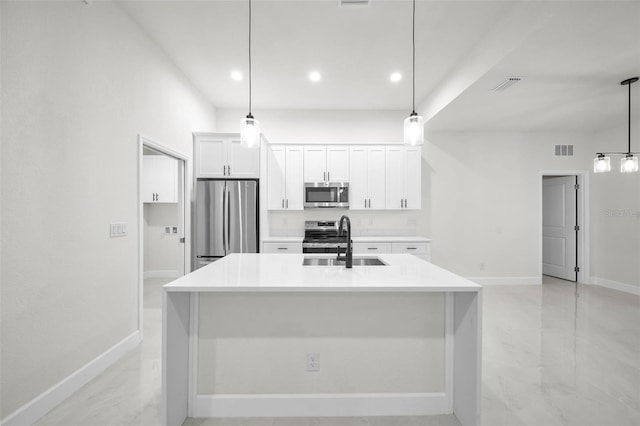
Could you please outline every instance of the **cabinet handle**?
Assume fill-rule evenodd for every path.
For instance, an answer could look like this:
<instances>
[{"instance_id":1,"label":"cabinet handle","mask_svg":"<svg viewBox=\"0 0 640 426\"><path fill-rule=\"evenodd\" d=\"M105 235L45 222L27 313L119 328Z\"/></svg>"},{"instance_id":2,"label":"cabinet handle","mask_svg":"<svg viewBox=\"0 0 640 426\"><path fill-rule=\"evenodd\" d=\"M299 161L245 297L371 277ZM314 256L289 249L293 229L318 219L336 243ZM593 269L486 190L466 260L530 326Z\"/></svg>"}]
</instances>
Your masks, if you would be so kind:
<instances>
[{"instance_id":1,"label":"cabinet handle","mask_svg":"<svg viewBox=\"0 0 640 426\"><path fill-rule=\"evenodd\" d=\"M407 205L407 200L405 197L405 201L404 205L405 203L405 208L409 207Z\"/></svg>"},{"instance_id":2,"label":"cabinet handle","mask_svg":"<svg viewBox=\"0 0 640 426\"><path fill-rule=\"evenodd\" d=\"M226 165L223 165L223 176L226 176Z\"/></svg>"},{"instance_id":3,"label":"cabinet handle","mask_svg":"<svg viewBox=\"0 0 640 426\"><path fill-rule=\"evenodd\" d=\"M289 208L288 205L288 199L286 199L286 208L288 209Z\"/></svg>"},{"instance_id":4,"label":"cabinet handle","mask_svg":"<svg viewBox=\"0 0 640 426\"><path fill-rule=\"evenodd\" d=\"M327 181L330 181L330 173L328 170L327 175Z\"/></svg>"},{"instance_id":5,"label":"cabinet handle","mask_svg":"<svg viewBox=\"0 0 640 426\"><path fill-rule=\"evenodd\" d=\"M159 201L159 195L160 194L156 193L156 201Z\"/></svg>"},{"instance_id":6,"label":"cabinet handle","mask_svg":"<svg viewBox=\"0 0 640 426\"><path fill-rule=\"evenodd\" d=\"M323 172L323 181L325 181L326 183L327 179L326 172L327 171Z\"/></svg>"},{"instance_id":7,"label":"cabinet handle","mask_svg":"<svg viewBox=\"0 0 640 426\"><path fill-rule=\"evenodd\" d=\"M371 199L369 199L368 202L368 207L371 208Z\"/></svg>"},{"instance_id":8,"label":"cabinet handle","mask_svg":"<svg viewBox=\"0 0 640 426\"><path fill-rule=\"evenodd\" d=\"M408 247L405 249L410 250L417 250L417 248L415 247Z\"/></svg>"},{"instance_id":9,"label":"cabinet handle","mask_svg":"<svg viewBox=\"0 0 640 426\"><path fill-rule=\"evenodd\" d=\"M287 250L287 248L285 247L278 247L277 250Z\"/></svg>"},{"instance_id":10,"label":"cabinet handle","mask_svg":"<svg viewBox=\"0 0 640 426\"><path fill-rule=\"evenodd\" d=\"M227 167L227 170L228 176L231 176L231 169L229 164Z\"/></svg>"},{"instance_id":11,"label":"cabinet handle","mask_svg":"<svg viewBox=\"0 0 640 426\"><path fill-rule=\"evenodd\" d=\"M282 199L282 206L283 210L285 206L285 201L286 200Z\"/></svg>"},{"instance_id":12,"label":"cabinet handle","mask_svg":"<svg viewBox=\"0 0 640 426\"><path fill-rule=\"evenodd\" d=\"M371 250L378 250L378 248L376 247L369 247L366 249Z\"/></svg>"}]
</instances>

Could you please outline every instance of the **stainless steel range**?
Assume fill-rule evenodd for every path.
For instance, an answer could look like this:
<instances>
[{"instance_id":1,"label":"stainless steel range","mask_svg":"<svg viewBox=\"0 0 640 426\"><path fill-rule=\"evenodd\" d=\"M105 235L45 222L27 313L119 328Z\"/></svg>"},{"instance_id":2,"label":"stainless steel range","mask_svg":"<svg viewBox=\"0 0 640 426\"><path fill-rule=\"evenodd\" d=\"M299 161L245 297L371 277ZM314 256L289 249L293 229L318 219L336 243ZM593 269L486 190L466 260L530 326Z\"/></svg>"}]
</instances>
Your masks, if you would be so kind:
<instances>
[{"instance_id":1,"label":"stainless steel range","mask_svg":"<svg viewBox=\"0 0 640 426\"><path fill-rule=\"evenodd\" d=\"M347 235L340 236L338 230L338 221L305 221L305 232L302 245L303 253L338 253L338 249L342 253L346 253L347 243Z\"/></svg>"}]
</instances>

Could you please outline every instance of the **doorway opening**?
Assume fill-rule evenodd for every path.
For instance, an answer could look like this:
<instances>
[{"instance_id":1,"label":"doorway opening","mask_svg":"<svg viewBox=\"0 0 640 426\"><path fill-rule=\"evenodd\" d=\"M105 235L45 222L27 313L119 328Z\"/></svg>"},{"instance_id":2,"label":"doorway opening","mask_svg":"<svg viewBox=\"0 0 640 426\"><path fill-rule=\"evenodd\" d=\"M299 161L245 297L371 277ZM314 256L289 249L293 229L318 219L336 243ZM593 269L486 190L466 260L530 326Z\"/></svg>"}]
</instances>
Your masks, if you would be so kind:
<instances>
[{"instance_id":1,"label":"doorway opening","mask_svg":"<svg viewBox=\"0 0 640 426\"><path fill-rule=\"evenodd\" d=\"M189 228L186 177L188 157L181 154L149 138L139 135L139 214L139 268L138 285L139 305L138 326L142 336L144 329L144 314L158 314L161 309L161 286L187 273L189 253L185 230Z\"/></svg>"},{"instance_id":2,"label":"doorway opening","mask_svg":"<svg viewBox=\"0 0 640 426\"><path fill-rule=\"evenodd\" d=\"M540 279L544 275L574 282L588 283L588 219L586 210L588 194L588 173L581 171L555 171L541 173L540 251Z\"/></svg>"}]
</instances>

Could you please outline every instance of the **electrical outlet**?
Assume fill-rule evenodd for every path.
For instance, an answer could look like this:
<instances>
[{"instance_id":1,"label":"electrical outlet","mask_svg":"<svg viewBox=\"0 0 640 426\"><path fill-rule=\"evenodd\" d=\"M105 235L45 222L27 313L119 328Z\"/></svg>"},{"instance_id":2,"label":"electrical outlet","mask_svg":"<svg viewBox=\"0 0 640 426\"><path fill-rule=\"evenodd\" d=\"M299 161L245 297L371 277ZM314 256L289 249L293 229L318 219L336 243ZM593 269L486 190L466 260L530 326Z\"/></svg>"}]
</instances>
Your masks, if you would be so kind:
<instances>
[{"instance_id":1,"label":"electrical outlet","mask_svg":"<svg viewBox=\"0 0 640 426\"><path fill-rule=\"evenodd\" d=\"M319 360L319 353L307 353L306 358L306 371L309 372L318 372L320 371Z\"/></svg>"}]
</instances>

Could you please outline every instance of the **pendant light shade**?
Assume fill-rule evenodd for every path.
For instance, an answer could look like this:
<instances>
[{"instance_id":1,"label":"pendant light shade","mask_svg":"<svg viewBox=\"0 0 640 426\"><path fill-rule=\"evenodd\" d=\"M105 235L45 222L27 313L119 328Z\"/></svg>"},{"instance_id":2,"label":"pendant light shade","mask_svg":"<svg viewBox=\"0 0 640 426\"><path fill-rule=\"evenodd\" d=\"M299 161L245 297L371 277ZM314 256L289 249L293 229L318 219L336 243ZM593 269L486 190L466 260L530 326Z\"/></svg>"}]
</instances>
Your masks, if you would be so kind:
<instances>
[{"instance_id":1,"label":"pendant light shade","mask_svg":"<svg viewBox=\"0 0 640 426\"><path fill-rule=\"evenodd\" d=\"M611 169L610 157L608 157L603 154L599 153L595 159L594 160L594 173L598 173L609 172Z\"/></svg>"},{"instance_id":2,"label":"pendant light shade","mask_svg":"<svg viewBox=\"0 0 640 426\"><path fill-rule=\"evenodd\" d=\"M407 145L411 145L413 146L423 144L424 140L424 126L423 117L419 116L414 110L411 115L404 120L404 143Z\"/></svg>"},{"instance_id":3,"label":"pendant light shade","mask_svg":"<svg viewBox=\"0 0 640 426\"><path fill-rule=\"evenodd\" d=\"M621 160L620 171L622 173L629 173L638 172L639 168L638 157L630 154L628 154Z\"/></svg>"},{"instance_id":4,"label":"pendant light shade","mask_svg":"<svg viewBox=\"0 0 640 426\"><path fill-rule=\"evenodd\" d=\"M415 108L415 6L416 2L413 0L413 9L412 16L413 20L412 29L412 61L413 67L412 100L413 104L412 113L404 121L404 143L407 145L422 145L424 142L424 123L423 118L416 113Z\"/></svg>"},{"instance_id":5,"label":"pendant light shade","mask_svg":"<svg viewBox=\"0 0 640 426\"><path fill-rule=\"evenodd\" d=\"M611 170L610 158L604 154L619 155L624 155L620 163L620 173L634 173L639 171L638 156L637 157L638 152L631 152L631 85L639 80L639 77L632 77L621 82L620 84L628 86L628 152L611 152L597 153L597 156L594 160L594 173L610 172Z\"/></svg>"},{"instance_id":6,"label":"pendant light shade","mask_svg":"<svg viewBox=\"0 0 640 426\"><path fill-rule=\"evenodd\" d=\"M249 112L247 116L241 120L241 144L249 148L258 147L259 145L260 132L259 123L253 116L251 112L252 100L252 81L251 44L252 10L251 8L252 2L249 0L249 22L248 53L249 75Z\"/></svg>"},{"instance_id":7,"label":"pendant light shade","mask_svg":"<svg viewBox=\"0 0 640 426\"><path fill-rule=\"evenodd\" d=\"M241 143L246 146L250 148L257 147L259 144L260 132L259 121L257 120L249 113L245 118L241 119Z\"/></svg>"}]
</instances>

